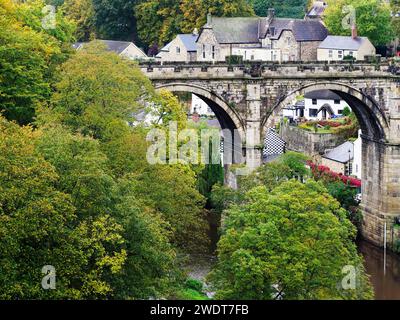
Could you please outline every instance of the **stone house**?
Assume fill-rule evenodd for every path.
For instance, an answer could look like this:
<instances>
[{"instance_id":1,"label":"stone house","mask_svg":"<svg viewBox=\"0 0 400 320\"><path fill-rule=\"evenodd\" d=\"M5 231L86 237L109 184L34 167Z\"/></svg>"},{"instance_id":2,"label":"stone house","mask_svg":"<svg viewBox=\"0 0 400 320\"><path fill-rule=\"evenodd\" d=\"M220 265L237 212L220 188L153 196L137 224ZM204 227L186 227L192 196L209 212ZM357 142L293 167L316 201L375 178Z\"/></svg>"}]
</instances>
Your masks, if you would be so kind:
<instances>
[{"instance_id":1,"label":"stone house","mask_svg":"<svg viewBox=\"0 0 400 320\"><path fill-rule=\"evenodd\" d=\"M191 62L196 61L197 57L197 48L196 41L198 37L198 33L195 29L192 34L180 34L175 37L175 39L170 42L160 50L156 57L158 59L164 62L170 61Z\"/></svg>"},{"instance_id":2,"label":"stone house","mask_svg":"<svg viewBox=\"0 0 400 320\"><path fill-rule=\"evenodd\" d=\"M376 50L375 48L367 37L359 37L357 34L357 30L354 25L352 28L352 36L327 36L325 40L319 45L317 52L318 61L338 61L342 60L347 56L352 56L356 60L365 60L366 56L376 55Z\"/></svg>"},{"instance_id":3,"label":"stone house","mask_svg":"<svg viewBox=\"0 0 400 320\"><path fill-rule=\"evenodd\" d=\"M332 172L340 173L344 175L351 176L353 172L354 145L352 142L346 141L346 142L327 152L321 157L321 163L322 165L330 168Z\"/></svg>"},{"instance_id":4,"label":"stone house","mask_svg":"<svg viewBox=\"0 0 400 320\"><path fill-rule=\"evenodd\" d=\"M131 60L139 60L144 59L142 60L148 59L148 56L138 47L133 43L125 41L103 40L98 40L105 44L108 50L117 53L119 56L127 58ZM74 49L79 50L87 43L84 42L78 42L72 45Z\"/></svg>"},{"instance_id":5,"label":"stone house","mask_svg":"<svg viewBox=\"0 0 400 320\"><path fill-rule=\"evenodd\" d=\"M327 36L328 32L325 26L318 20L311 20L276 18L275 16L274 9L269 9L267 17L249 17L227 18L219 18L208 15L206 24L201 29L197 42L197 61L225 61L226 57L232 55L240 55L245 60L278 61L317 61L317 49L320 44Z\"/></svg>"}]
</instances>

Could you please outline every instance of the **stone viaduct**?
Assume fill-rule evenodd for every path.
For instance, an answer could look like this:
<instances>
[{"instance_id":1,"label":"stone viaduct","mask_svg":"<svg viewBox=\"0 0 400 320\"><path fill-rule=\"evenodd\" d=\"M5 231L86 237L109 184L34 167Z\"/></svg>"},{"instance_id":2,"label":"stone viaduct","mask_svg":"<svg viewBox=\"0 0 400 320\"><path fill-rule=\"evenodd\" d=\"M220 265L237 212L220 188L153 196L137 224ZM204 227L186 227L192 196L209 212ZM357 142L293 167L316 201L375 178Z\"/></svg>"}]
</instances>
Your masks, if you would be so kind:
<instances>
[{"instance_id":1,"label":"stone viaduct","mask_svg":"<svg viewBox=\"0 0 400 320\"><path fill-rule=\"evenodd\" d=\"M210 64L176 64L162 65L156 64L140 64L141 69L152 81L158 89L164 88L173 92L189 92L197 95L207 102L216 115L222 127L232 130L236 129L245 148L245 160L250 167L258 167L261 163L261 146L266 129L274 124L282 108L290 103L298 96L314 90L330 89L340 96L351 106L359 121L362 131L363 149L362 153L363 161L362 201L361 206L363 214L363 236L378 245L382 246L385 221L387 225L387 240L389 244L394 233L390 231L396 217L400 217L400 76L392 72L392 67L384 63L375 64L361 63L309 63L265 64L255 63L244 65Z\"/></svg>"}]
</instances>

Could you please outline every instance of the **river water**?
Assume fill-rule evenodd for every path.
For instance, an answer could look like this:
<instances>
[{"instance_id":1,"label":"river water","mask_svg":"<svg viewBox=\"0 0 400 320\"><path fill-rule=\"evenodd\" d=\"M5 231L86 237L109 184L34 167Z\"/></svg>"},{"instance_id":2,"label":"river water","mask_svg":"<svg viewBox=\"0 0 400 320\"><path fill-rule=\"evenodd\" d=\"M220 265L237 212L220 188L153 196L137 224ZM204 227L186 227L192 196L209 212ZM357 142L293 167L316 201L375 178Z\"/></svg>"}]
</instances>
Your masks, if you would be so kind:
<instances>
[{"instance_id":1,"label":"river water","mask_svg":"<svg viewBox=\"0 0 400 320\"><path fill-rule=\"evenodd\" d=\"M384 250L375 246L364 240L359 240L357 243L359 251L364 256L364 264L367 272L370 276L371 282L374 288L376 300L400 300L400 256L387 250L386 259L386 271L384 267Z\"/></svg>"}]
</instances>

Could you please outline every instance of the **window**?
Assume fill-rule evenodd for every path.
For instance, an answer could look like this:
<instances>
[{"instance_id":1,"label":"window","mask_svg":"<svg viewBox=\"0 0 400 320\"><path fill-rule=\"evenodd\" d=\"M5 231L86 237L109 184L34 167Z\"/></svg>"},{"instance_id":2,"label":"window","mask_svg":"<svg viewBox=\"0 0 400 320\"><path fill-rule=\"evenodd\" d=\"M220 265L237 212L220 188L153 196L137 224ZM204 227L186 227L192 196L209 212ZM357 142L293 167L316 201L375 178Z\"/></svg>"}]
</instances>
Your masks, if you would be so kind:
<instances>
[{"instance_id":1,"label":"window","mask_svg":"<svg viewBox=\"0 0 400 320\"><path fill-rule=\"evenodd\" d=\"M254 60L255 56L254 58L254 55L251 55L251 60Z\"/></svg>"},{"instance_id":2,"label":"window","mask_svg":"<svg viewBox=\"0 0 400 320\"><path fill-rule=\"evenodd\" d=\"M180 47L176 47L176 53L179 54L180 54L181 50L180 51Z\"/></svg>"},{"instance_id":3,"label":"window","mask_svg":"<svg viewBox=\"0 0 400 320\"><path fill-rule=\"evenodd\" d=\"M343 110L338 110L338 114L341 115L343 114Z\"/></svg>"},{"instance_id":4,"label":"window","mask_svg":"<svg viewBox=\"0 0 400 320\"><path fill-rule=\"evenodd\" d=\"M333 58L333 50L329 50L329 58Z\"/></svg>"},{"instance_id":5,"label":"window","mask_svg":"<svg viewBox=\"0 0 400 320\"><path fill-rule=\"evenodd\" d=\"M334 104L340 104L341 100L340 102L340 99L335 99L334 102Z\"/></svg>"},{"instance_id":6,"label":"window","mask_svg":"<svg viewBox=\"0 0 400 320\"><path fill-rule=\"evenodd\" d=\"M291 43L291 39L292 38L288 37L286 39L287 44L290 45Z\"/></svg>"},{"instance_id":7,"label":"window","mask_svg":"<svg viewBox=\"0 0 400 320\"><path fill-rule=\"evenodd\" d=\"M312 103L313 105L317 105L317 99L312 99Z\"/></svg>"},{"instance_id":8,"label":"window","mask_svg":"<svg viewBox=\"0 0 400 320\"><path fill-rule=\"evenodd\" d=\"M318 109L311 109L310 107L309 112L309 117L317 117L318 111Z\"/></svg>"},{"instance_id":9,"label":"window","mask_svg":"<svg viewBox=\"0 0 400 320\"><path fill-rule=\"evenodd\" d=\"M207 58L206 57L206 47L204 43L203 46L203 51L202 49L203 53L203 59Z\"/></svg>"},{"instance_id":10,"label":"window","mask_svg":"<svg viewBox=\"0 0 400 320\"><path fill-rule=\"evenodd\" d=\"M349 56L353 56L353 51L349 51Z\"/></svg>"},{"instance_id":11,"label":"window","mask_svg":"<svg viewBox=\"0 0 400 320\"><path fill-rule=\"evenodd\" d=\"M340 50L338 52L338 58L341 59L343 58L343 52L344 51Z\"/></svg>"},{"instance_id":12,"label":"window","mask_svg":"<svg viewBox=\"0 0 400 320\"><path fill-rule=\"evenodd\" d=\"M215 57L215 46L212 46L212 58L214 61Z\"/></svg>"}]
</instances>

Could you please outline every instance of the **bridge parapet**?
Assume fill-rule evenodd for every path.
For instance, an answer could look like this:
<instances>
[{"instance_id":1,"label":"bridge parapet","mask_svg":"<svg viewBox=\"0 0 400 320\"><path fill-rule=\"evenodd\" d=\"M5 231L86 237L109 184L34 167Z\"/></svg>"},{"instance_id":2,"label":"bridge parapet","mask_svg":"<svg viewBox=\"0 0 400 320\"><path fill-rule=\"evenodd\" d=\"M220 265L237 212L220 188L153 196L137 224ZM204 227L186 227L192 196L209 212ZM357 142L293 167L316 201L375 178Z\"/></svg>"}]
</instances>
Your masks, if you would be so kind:
<instances>
[{"instance_id":1,"label":"bridge parapet","mask_svg":"<svg viewBox=\"0 0 400 320\"><path fill-rule=\"evenodd\" d=\"M374 78L379 77L389 78L391 77L400 79L400 77L393 74L388 63L379 64L357 63L336 63L338 64L310 63L260 64L253 63L244 65L214 64L183 64L172 63L170 64L141 64L140 66L143 72L151 79L157 80L168 79L237 79L267 78L269 79L280 78L298 78L302 79L319 78Z\"/></svg>"}]
</instances>

